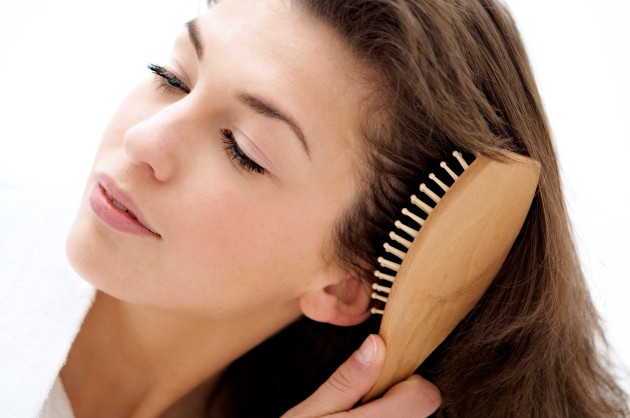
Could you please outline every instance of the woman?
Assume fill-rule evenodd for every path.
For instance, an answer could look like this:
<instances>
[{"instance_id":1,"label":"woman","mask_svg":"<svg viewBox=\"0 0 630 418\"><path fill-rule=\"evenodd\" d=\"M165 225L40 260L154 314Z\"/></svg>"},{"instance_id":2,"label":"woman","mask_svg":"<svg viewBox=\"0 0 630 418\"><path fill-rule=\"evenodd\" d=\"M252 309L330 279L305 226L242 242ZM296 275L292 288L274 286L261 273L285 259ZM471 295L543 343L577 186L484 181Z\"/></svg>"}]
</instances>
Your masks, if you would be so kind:
<instances>
[{"instance_id":1,"label":"woman","mask_svg":"<svg viewBox=\"0 0 630 418\"><path fill-rule=\"evenodd\" d=\"M419 370L441 390L443 402L437 416L626 416L624 397L595 351L595 337L601 333L571 243L550 135L520 40L507 13L495 2L426 1L278 1L224 0L190 24L177 41L170 63L150 66L154 76L131 93L106 129L80 211L68 240L68 255L76 271L99 290L60 375L77 416L92 416L109 404L108 417L122 414L187 416L183 411L208 411L209 416L277 416L308 395L366 333L369 299L362 282L371 280L370 266L399 209L418 183L418 172L453 148L493 156L502 148L524 153L543 163L542 181L525 225L500 274L477 307ZM361 393L338 403L316 396L288 416L317 416L348 410ZM367 343L377 354L353 356L379 362L383 344L372 336ZM301 319L359 328L338 331Z\"/></svg>"}]
</instances>

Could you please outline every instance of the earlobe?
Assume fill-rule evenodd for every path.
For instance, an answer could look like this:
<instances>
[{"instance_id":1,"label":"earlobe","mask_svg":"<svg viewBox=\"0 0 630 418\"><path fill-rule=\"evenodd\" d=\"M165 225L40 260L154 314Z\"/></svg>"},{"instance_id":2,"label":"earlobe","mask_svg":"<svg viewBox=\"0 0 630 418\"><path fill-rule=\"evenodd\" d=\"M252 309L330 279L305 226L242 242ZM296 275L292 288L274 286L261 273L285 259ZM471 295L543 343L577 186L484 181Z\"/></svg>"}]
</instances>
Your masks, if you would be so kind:
<instances>
[{"instance_id":1,"label":"earlobe","mask_svg":"<svg viewBox=\"0 0 630 418\"><path fill-rule=\"evenodd\" d=\"M358 324L366 320L370 315L369 308L371 300L370 296L370 292L366 285L358 278L350 276L335 284L303 294L300 299L300 307L304 315L313 320L341 326L349 326Z\"/></svg>"}]
</instances>

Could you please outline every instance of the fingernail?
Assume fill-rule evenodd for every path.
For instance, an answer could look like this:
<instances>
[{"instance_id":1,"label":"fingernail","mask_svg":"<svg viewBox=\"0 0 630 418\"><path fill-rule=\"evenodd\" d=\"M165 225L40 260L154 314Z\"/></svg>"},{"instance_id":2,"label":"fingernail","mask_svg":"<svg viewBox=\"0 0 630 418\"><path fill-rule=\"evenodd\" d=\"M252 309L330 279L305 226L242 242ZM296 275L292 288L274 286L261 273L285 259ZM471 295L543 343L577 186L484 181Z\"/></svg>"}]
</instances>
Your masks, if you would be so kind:
<instances>
[{"instance_id":1,"label":"fingernail","mask_svg":"<svg viewBox=\"0 0 630 418\"><path fill-rule=\"evenodd\" d=\"M359 362L367 366L373 361L376 353L376 343L374 338L371 334L363 343L357 352L356 356Z\"/></svg>"}]
</instances>

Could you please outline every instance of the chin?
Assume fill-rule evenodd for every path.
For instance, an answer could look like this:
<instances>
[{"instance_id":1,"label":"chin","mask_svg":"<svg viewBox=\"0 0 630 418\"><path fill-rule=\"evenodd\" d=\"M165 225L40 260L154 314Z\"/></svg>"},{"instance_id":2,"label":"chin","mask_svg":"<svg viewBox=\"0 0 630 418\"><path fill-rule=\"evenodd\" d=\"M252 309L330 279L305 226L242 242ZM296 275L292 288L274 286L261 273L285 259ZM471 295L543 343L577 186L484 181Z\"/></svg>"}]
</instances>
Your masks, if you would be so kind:
<instances>
[{"instance_id":1,"label":"chin","mask_svg":"<svg viewBox=\"0 0 630 418\"><path fill-rule=\"evenodd\" d=\"M122 301L138 305L172 309L174 304L170 292L164 292L159 286L148 286L145 278L137 274L137 264L121 259L122 248L115 235L98 221L87 206L82 206L68 234L66 241L66 255L71 266L82 279L98 290L112 297ZM127 270L124 266L130 266Z\"/></svg>"},{"instance_id":2,"label":"chin","mask_svg":"<svg viewBox=\"0 0 630 418\"><path fill-rule=\"evenodd\" d=\"M66 241L66 255L71 266L81 278L99 290L118 298L125 297L129 290L129 284L115 279L121 275L114 270L119 264L112 259L116 245L90 210L84 201L68 234Z\"/></svg>"},{"instance_id":3,"label":"chin","mask_svg":"<svg viewBox=\"0 0 630 418\"><path fill-rule=\"evenodd\" d=\"M97 232L92 224L87 218L84 207L82 207L76 217L66 239L66 254L70 264L80 277L100 290L98 275L95 270L97 265L103 262L102 257L98 256Z\"/></svg>"}]
</instances>

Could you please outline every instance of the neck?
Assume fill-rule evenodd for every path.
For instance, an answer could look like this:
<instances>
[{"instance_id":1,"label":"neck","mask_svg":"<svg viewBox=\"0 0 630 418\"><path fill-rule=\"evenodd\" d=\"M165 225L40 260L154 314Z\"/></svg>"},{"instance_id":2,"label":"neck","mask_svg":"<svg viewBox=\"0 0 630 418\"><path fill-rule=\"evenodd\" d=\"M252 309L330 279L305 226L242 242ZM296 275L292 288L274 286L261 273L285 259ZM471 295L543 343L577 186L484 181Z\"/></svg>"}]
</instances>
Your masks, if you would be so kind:
<instances>
[{"instance_id":1,"label":"neck","mask_svg":"<svg viewBox=\"0 0 630 418\"><path fill-rule=\"evenodd\" d=\"M297 308L278 307L262 313L221 322L194 315L129 304L97 291L96 299L75 340L60 375L77 418L104 416L156 417L201 415L205 404L223 370L237 358L299 317Z\"/></svg>"}]
</instances>

